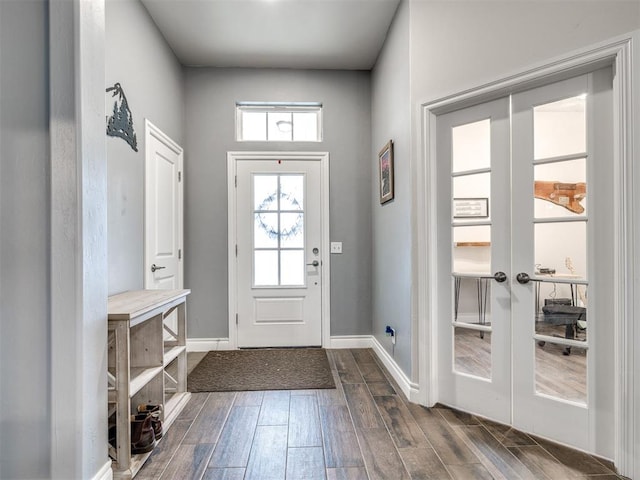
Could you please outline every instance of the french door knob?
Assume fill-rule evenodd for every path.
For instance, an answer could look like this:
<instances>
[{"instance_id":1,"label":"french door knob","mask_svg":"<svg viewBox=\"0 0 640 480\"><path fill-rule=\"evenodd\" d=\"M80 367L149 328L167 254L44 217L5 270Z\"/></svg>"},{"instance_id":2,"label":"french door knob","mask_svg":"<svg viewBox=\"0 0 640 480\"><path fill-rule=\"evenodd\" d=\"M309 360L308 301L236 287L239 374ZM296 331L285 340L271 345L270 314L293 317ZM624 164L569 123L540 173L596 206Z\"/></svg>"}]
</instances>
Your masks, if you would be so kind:
<instances>
[{"instance_id":1,"label":"french door knob","mask_svg":"<svg viewBox=\"0 0 640 480\"><path fill-rule=\"evenodd\" d=\"M516 275L516 280L521 284L526 284L530 282L531 281L538 281L540 280L532 279L527 273L523 272L521 272Z\"/></svg>"},{"instance_id":2,"label":"french door knob","mask_svg":"<svg viewBox=\"0 0 640 480\"><path fill-rule=\"evenodd\" d=\"M502 283L506 281L507 280L507 276L504 272L500 271L499 271L495 273L493 277L497 282Z\"/></svg>"},{"instance_id":3,"label":"french door knob","mask_svg":"<svg viewBox=\"0 0 640 480\"><path fill-rule=\"evenodd\" d=\"M151 268L151 272L154 273L158 270L164 269L167 267L163 266L157 266L156 264L152 264Z\"/></svg>"},{"instance_id":4,"label":"french door knob","mask_svg":"<svg viewBox=\"0 0 640 480\"><path fill-rule=\"evenodd\" d=\"M308 266L312 266L317 267L319 266L319 262L318 260L313 260L312 262L305 264Z\"/></svg>"}]
</instances>

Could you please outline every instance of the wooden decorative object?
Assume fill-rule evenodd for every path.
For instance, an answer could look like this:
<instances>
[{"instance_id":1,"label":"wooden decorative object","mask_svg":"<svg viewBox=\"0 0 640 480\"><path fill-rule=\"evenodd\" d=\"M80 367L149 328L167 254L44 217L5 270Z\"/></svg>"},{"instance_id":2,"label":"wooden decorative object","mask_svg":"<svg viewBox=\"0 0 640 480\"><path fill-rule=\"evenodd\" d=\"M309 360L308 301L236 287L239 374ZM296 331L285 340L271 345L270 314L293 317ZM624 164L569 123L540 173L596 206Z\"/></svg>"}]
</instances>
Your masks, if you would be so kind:
<instances>
[{"instance_id":1,"label":"wooden decorative object","mask_svg":"<svg viewBox=\"0 0 640 480\"><path fill-rule=\"evenodd\" d=\"M565 208L574 213L579 214L584 213L584 208L580 202L586 197L586 183L582 182L578 183L565 183L554 181L534 181L534 197L548 201Z\"/></svg>"}]
</instances>

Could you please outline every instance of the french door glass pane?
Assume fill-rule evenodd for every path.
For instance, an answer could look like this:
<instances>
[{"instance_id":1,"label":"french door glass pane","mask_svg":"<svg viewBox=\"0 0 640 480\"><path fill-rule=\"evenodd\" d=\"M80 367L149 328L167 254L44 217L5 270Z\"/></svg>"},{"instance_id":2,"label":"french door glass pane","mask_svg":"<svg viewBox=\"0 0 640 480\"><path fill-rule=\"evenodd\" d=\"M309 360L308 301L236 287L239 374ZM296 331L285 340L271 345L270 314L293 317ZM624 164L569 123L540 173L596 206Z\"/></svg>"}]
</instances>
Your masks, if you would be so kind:
<instances>
[{"instance_id":1,"label":"french door glass pane","mask_svg":"<svg viewBox=\"0 0 640 480\"><path fill-rule=\"evenodd\" d=\"M564 222L537 223L534 230L535 240L534 265L537 271L543 273L547 272L557 277L568 279L576 278L582 280L586 279L587 268L586 221Z\"/></svg>"},{"instance_id":2,"label":"french door glass pane","mask_svg":"<svg viewBox=\"0 0 640 480\"><path fill-rule=\"evenodd\" d=\"M462 328L454 328L454 371L458 373L462 373L488 379L491 378L491 332L479 332L474 330Z\"/></svg>"},{"instance_id":3,"label":"french door glass pane","mask_svg":"<svg viewBox=\"0 0 640 480\"><path fill-rule=\"evenodd\" d=\"M454 173L487 168L491 166L490 120L486 119L479 121L459 126L452 128L452 170Z\"/></svg>"},{"instance_id":4,"label":"french door glass pane","mask_svg":"<svg viewBox=\"0 0 640 480\"><path fill-rule=\"evenodd\" d=\"M479 276L465 276L457 274L453 278L454 284L454 316L453 321L460 323L466 323L480 325L491 326L491 321L490 301L491 295L491 283L489 279Z\"/></svg>"},{"instance_id":5,"label":"french door glass pane","mask_svg":"<svg viewBox=\"0 0 640 480\"><path fill-rule=\"evenodd\" d=\"M491 234L491 226L487 225L479 226L456 226L452 228L453 244L453 249L452 253L453 261L453 271L460 273L479 273L488 274L491 268L491 250L490 246Z\"/></svg>"},{"instance_id":6,"label":"french door glass pane","mask_svg":"<svg viewBox=\"0 0 640 480\"><path fill-rule=\"evenodd\" d=\"M587 216L586 159L581 159L544 164L534 165L534 174L535 218Z\"/></svg>"},{"instance_id":7,"label":"french door glass pane","mask_svg":"<svg viewBox=\"0 0 640 480\"><path fill-rule=\"evenodd\" d=\"M458 176L453 178L453 185L452 185L454 201L452 211L452 215L457 223L468 221L486 220L490 218L490 210L491 172L484 173Z\"/></svg>"},{"instance_id":8,"label":"french door glass pane","mask_svg":"<svg viewBox=\"0 0 640 480\"><path fill-rule=\"evenodd\" d=\"M586 94L585 94L533 107L534 123L534 159L550 158L579 153L586 151Z\"/></svg>"},{"instance_id":9,"label":"french door glass pane","mask_svg":"<svg viewBox=\"0 0 640 480\"><path fill-rule=\"evenodd\" d=\"M574 347L568 347L558 344L536 341L535 350L535 379L536 393L585 404L587 403L587 349Z\"/></svg>"}]
</instances>

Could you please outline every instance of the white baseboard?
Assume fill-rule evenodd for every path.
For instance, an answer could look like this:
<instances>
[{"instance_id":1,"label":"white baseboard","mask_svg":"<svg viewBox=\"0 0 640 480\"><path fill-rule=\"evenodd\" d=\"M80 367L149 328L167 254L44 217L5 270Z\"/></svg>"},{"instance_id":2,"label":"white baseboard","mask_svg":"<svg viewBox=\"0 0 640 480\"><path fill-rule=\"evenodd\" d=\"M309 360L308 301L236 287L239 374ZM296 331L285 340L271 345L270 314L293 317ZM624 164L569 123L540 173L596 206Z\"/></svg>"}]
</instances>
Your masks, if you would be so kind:
<instances>
[{"instance_id":1,"label":"white baseboard","mask_svg":"<svg viewBox=\"0 0 640 480\"><path fill-rule=\"evenodd\" d=\"M111 460L108 460L94 476L92 480L113 480L112 462Z\"/></svg>"},{"instance_id":2,"label":"white baseboard","mask_svg":"<svg viewBox=\"0 0 640 480\"><path fill-rule=\"evenodd\" d=\"M330 344L326 348L340 349L357 348L372 348L373 346L372 339L373 341L373 336L369 335L349 335L347 336L334 336L330 337Z\"/></svg>"},{"instance_id":3,"label":"white baseboard","mask_svg":"<svg viewBox=\"0 0 640 480\"><path fill-rule=\"evenodd\" d=\"M372 341L372 348L378 357L400 387L403 392L410 401L418 403L419 393L419 386L411 381L398 365L395 360L383 347L375 337L371 337Z\"/></svg>"},{"instance_id":4,"label":"white baseboard","mask_svg":"<svg viewBox=\"0 0 640 480\"><path fill-rule=\"evenodd\" d=\"M230 350L232 349L228 338L194 338L190 339L187 339L187 352L205 352L219 350Z\"/></svg>"}]
</instances>

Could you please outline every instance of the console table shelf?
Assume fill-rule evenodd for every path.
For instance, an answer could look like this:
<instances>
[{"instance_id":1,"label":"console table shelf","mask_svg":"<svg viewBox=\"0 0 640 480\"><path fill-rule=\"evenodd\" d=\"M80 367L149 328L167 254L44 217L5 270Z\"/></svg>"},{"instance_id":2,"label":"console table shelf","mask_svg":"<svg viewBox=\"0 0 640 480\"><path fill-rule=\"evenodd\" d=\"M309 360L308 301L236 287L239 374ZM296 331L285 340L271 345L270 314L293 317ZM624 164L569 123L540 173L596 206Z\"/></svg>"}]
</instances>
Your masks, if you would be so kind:
<instances>
[{"instance_id":1,"label":"console table shelf","mask_svg":"<svg viewBox=\"0 0 640 480\"><path fill-rule=\"evenodd\" d=\"M130 448L131 443L130 416L140 404L163 404L163 431L167 430L187 403L190 395L186 390L187 365L186 354L186 298L191 290L141 290L125 292L108 298L108 406L110 427L116 425L115 441L110 443L109 451L113 461L112 466L115 479L132 479L152 452L132 456Z\"/></svg>"}]
</instances>

